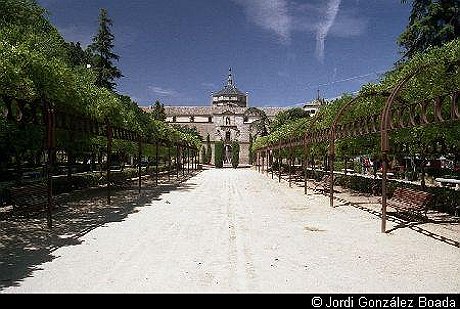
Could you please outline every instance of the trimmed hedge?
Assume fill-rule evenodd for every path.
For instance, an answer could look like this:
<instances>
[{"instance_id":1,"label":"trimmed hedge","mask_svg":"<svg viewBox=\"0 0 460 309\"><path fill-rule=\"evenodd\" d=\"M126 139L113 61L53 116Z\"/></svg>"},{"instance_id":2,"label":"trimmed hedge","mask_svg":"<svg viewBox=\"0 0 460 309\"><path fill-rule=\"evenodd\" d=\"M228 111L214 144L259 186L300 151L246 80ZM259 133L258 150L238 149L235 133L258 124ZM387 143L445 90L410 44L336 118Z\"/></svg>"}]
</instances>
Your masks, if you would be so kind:
<instances>
[{"instance_id":1,"label":"trimmed hedge","mask_svg":"<svg viewBox=\"0 0 460 309\"><path fill-rule=\"evenodd\" d=\"M233 168L237 168L239 164L239 158L240 146L238 142L234 141L232 144L232 164Z\"/></svg>"},{"instance_id":2,"label":"trimmed hedge","mask_svg":"<svg viewBox=\"0 0 460 309\"><path fill-rule=\"evenodd\" d=\"M224 145L222 141L219 141L215 143L215 149L214 153L215 157L215 167L218 168L222 168L223 166L223 159Z\"/></svg>"},{"instance_id":3,"label":"trimmed hedge","mask_svg":"<svg viewBox=\"0 0 460 309\"><path fill-rule=\"evenodd\" d=\"M456 211L456 207L460 206L460 191L455 190L443 187L428 187L425 191L433 194L434 198L428 206L431 209L447 213L454 215ZM348 175L336 175L336 184L342 187L350 189L359 192L371 194L381 194L381 179L368 178L353 174ZM420 185L409 183L402 183L390 179L388 182L388 197L391 197L397 187L403 187L417 190L421 190ZM325 173L324 171L320 170L313 171L308 169L307 174L307 178L320 180Z\"/></svg>"}]
</instances>

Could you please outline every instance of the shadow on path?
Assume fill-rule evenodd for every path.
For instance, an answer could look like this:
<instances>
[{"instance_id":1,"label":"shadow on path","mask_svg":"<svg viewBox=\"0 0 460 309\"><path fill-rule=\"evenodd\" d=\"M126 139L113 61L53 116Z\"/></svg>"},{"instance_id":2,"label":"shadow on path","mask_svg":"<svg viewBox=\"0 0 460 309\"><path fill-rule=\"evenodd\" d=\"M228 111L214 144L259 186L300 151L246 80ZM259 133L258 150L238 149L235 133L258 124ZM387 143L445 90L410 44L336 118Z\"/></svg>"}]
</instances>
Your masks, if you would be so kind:
<instances>
[{"instance_id":1,"label":"shadow on path","mask_svg":"<svg viewBox=\"0 0 460 309\"><path fill-rule=\"evenodd\" d=\"M187 177L182 177L174 182L167 182L167 177L160 179L157 187L152 179L144 181L141 194L140 195L134 182L130 187L112 189L111 205L106 204L107 191L103 188L92 188L55 197L56 208L53 214L53 226L51 230L46 228L46 221L42 215L23 215L10 211L0 213L0 291L6 287L19 285L22 280L31 275L33 271L40 269L41 264L51 261L56 257L51 253L61 247L78 245L82 243L80 237L102 225L113 222L122 222L131 214L139 211L138 207L148 207L155 200L161 200L161 195L174 190L187 191L192 189L197 185L190 181L183 183L197 174L197 172Z\"/></svg>"},{"instance_id":2,"label":"shadow on path","mask_svg":"<svg viewBox=\"0 0 460 309\"><path fill-rule=\"evenodd\" d=\"M435 211L429 211L429 216L428 220L414 222L409 218L403 217L400 213L387 211L387 220L396 223L396 226L391 229L386 231L387 234L403 228L408 228L424 235L458 248L460 248L460 242L444 235L438 231L434 231L433 226L441 227L439 226L454 227L460 225L460 220L448 214ZM379 202L371 200L372 194L361 193L348 189L346 189L336 185L334 188L334 193L340 193L334 196L334 200L338 201L341 204L337 204L333 207L351 206L369 213L380 218L382 217L381 210L376 208L375 205L380 206ZM303 176L293 174L291 176L292 184L300 187L304 187L304 180ZM315 191L313 187L308 186L308 191L314 194L324 193L320 191ZM288 175L282 174L281 179L286 181L289 179ZM279 173L273 177L277 180ZM311 183L311 179L308 179L308 183Z\"/></svg>"},{"instance_id":3,"label":"shadow on path","mask_svg":"<svg viewBox=\"0 0 460 309\"><path fill-rule=\"evenodd\" d=\"M424 235L458 248L460 248L460 242L435 232L423 226L424 224L445 225L459 225L460 221L447 214L437 213L427 220L415 222L397 212L388 212L387 213L387 220L398 224L385 232L390 233L402 228L408 228ZM369 203L363 202L350 202L345 199L336 197L335 199L344 203L343 205L339 205L336 207L345 206L351 206L367 212L380 218L382 217L382 212L362 205L369 205Z\"/></svg>"}]
</instances>

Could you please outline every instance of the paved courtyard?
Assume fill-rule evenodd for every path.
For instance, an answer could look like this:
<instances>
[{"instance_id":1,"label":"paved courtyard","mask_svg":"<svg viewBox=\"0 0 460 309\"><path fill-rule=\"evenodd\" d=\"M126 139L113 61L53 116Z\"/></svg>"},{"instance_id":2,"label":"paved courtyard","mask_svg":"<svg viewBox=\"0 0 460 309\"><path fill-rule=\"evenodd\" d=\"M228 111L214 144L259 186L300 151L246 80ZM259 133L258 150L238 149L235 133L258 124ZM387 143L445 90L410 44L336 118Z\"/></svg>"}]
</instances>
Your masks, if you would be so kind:
<instances>
[{"instance_id":1,"label":"paved courtyard","mask_svg":"<svg viewBox=\"0 0 460 309\"><path fill-rule=\"evenodd\" d=\"M380 219L368 212L346 205L333 208L328 206L328 198L319 194L303 195L301 189L294 189L249 169L211 169L204 171L183 184L183 189L172 190L159 196L118 222L110 222L95 228L79 237L79 244L57 248L49 262L44 262L16 285L4 288L3 292L242 292L460 292L460 249L407 228L397 229L387 234L380 233Z\"/></svg>"}]
</instances>

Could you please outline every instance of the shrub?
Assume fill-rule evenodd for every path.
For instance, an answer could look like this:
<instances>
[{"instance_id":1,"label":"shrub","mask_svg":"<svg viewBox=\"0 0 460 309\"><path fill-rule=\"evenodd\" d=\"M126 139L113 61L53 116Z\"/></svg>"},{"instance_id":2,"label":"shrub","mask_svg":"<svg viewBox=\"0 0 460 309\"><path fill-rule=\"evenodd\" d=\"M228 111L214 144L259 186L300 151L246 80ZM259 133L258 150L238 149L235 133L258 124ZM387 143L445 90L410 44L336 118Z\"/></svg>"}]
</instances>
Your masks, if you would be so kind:
<instances>
[{"instance_id":1,"label":"shrub","mask_svg":"<svg viewBox=\"0 0 460 309\"><path fill-rule=\"evenodd\" d=\"M238 142L234 141L232 144L232 164L233 168L237 168L239 164L239 156L240 146Z\"/></svg>"},{"instance_id":2,"label":"shrub","mask_svg":"<svg viewBox=\"0 0 460 309\"><path fill-rule=\"evenodd\" d=\"M215 158L215 167L218 168L222 168L223 166L223 158L224 146L222 141L219 141L215 143L215 154L214 152Z\"/></svg>"}]
</instances>

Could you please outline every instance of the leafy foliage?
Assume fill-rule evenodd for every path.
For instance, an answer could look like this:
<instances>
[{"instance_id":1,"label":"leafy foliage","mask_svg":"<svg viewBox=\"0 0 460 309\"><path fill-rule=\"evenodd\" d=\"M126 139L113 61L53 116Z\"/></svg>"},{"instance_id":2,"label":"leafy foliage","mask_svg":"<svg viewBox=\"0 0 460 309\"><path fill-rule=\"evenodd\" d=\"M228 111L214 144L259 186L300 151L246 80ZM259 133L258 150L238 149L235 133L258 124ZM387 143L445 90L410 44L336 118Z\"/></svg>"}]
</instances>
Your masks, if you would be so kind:
<instances>
[{"instance_id":1,"label":"leafy foliage","mask_svg":"<svg viewBox=\"0 0 460 309\"><path fill-rule=\"evenodd\" d=\"M310 116L311 115L302 108L298 107L295 108L291 108L291 109L279 112L274 118L270 124L270 131L272 132L286 123L294 121L298 119L305 118Z\"/></svg>"},{"instance_id":2,"label":"leafy foliage","mask_svg":"<svg viewBox=\"0 0 460 309\"><path fill-rule=\"evenodd\" d=\"M214 150L215 156L215 167L218 168L222 168L223 166L224 147L224 145L222 141L217 141L215 144L215 152Z\"/></svg>"},{"instance_id":3,"label":"leafy foliage","mask_svg":"<svg viewBox=\"0 0 460 309\"><path fill-rule=\"evenodd\" d=\"M239 164L239 158L240 146L238 142L237 141L233 141L232 144L232 164L233 168L237 168Z\"/></svg>"},{"instance_id":4,"label":"leafy foliage","mask_svg":"<svg viewBox=\"0 0 460 309\"><path fill-rule=\"evenodd\" d=\"M254 107L250 107L245 111L244 116L244 117L255 116L258 118L252 122L250 126L250 127L256 131L255 136L266 136L269 134L270 130L270 120L264 111L258 108Z\"/></svg>"},{"instance_id":5,"label":"leafy foliage","mask_svg":"<svg viewBox=\"0 0 460 309\"><path fill-rule=\"evenodd\" d=\"M211 135L207 134L206 141L206 164L210 164L212 159L212 149L210 140L210 136Z\"/></svg>"},{"instance_id":6,"label":"leafy foliage","mask_svg":"<svg viewBox=\"0 0 460 309\"><path fill-rule=\"evenodd\" d=\"M404 32L400 35L398 42L401 47L405 50L405 57L410 59L417 53L426 51L430 47L440 46L445 43L460 37L460 2L457 0L412 0L412 9L408 25ZM407 3L407 0L402 0L401 3Z\"/></svg>"},{"instance_id":7,"label":"leafy foliage","mask_svg":"<svg viewBox=\"0 0 460 309\"><path fill-rule=\"evenodd\" d=\"M0 63L0 110L9 109L8 118L17 115L18 106L26 107L24 118L37 113L39 122L42 117L39 112L45 101L51 104L58 110L63 110L70 113L102 122L109 121L113 125L127 128L138 131L148 138L159 138L171 143L187 143L198 147L202 139L193 132L182 132L169 126L165 123L154 119L138 107L137 103L126 96L118 95L106 88L97 86L98 75L86 67L88 54L77 44L66 42L48 19L46 11L32 0L0 0ZM40 156L44 139L42 127L35 125L17 124L0 116L0 141L1 165L25 162L36 162ZM99 152L106 146L105 138L85 136L71 136L67 133L57 132L58 148L78 154L85 152ZM130 142L115 141L113 147L114 151L135 154L137 147ZM105 41L106 47L111 45Z\"/></svg>"},{"instance_id":8,"label":"leafy foliage","mask_svg":"<svg viewBox=\"0 0 460 309\"><path fill-rule=\"evenodd\" d=\"M398 66L384 75L379 83L363 85L357 97L349 95L344 95L340 98L322 107L314 118L301 118L278 126L272 126L271 135L257 138L252 148L255 150L307 134L316 130L330 128L339 111L348 103L355 99L353 105L346 109L339 122L343 124L369 115L380 115L389 94L398 82L412 76L399 93L398 102L405 104L409 102L417 102L458 91L460 83L460 38L447 43L440 47L431 48L424 53L417 54L410 60ZM392 145L404 145L407 154L422 154L437 144L441 144L451 151L460 148L459 124L443 124L424 127L414 127L391 132L390 139ZM380 153L380 137L375 135L339 140L336 145L336 152L338 156L344 158L364 154L374 156ZM328 146L326 142L310 145L309 154L319 157L326 155ZM451 110L444 110L448 115ZM447 103L444 108L449 108ZM381 119L377 116L377 122ZM458 158L457 154L451 154ZM375 124L379 127L379 123Z\"/></svg>"},{"instance_id":9,"label":"leafy foliage","mask_svg":"<svg viewBox=\"0 0 460 309\"><path fill-rule=\"evenodd\" d=\"M152 109L151 116L152 114L153 119L161 121L165 121L166 119L166 114L164 106L164 104L162 104L157 100L154 104L151 109Z\"/></svg>"}]
</instances>

